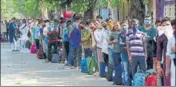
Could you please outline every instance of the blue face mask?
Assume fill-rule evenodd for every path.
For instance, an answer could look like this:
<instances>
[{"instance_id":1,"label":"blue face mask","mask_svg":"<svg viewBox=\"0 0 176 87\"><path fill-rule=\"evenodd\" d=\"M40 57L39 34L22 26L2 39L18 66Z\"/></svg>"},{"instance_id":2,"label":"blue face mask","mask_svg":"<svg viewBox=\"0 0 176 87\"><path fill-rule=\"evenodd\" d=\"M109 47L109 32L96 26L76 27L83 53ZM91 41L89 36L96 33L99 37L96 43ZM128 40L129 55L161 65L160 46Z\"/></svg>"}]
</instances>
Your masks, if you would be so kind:
<instances>
[{"instance_id":1,"label":"blue face mask","mask_svg":"<svg viewBox=\"0 0 176 87\"><path fill-rule=\"evenodd\" d=\"M144 20L144 24L146 25L150 25L151 23L151 21L149 20Z\"/></svg>"},{"instance_id":2,"label":"blue face mask","mask_svg":"<svg viewBox=\"0 0 176 87\"><path fill-rule=\"evenodd\" d=\"M121 29L122 31L126 31L127 30L127 26L122 26Z\"/></svg>"}]
</instances>

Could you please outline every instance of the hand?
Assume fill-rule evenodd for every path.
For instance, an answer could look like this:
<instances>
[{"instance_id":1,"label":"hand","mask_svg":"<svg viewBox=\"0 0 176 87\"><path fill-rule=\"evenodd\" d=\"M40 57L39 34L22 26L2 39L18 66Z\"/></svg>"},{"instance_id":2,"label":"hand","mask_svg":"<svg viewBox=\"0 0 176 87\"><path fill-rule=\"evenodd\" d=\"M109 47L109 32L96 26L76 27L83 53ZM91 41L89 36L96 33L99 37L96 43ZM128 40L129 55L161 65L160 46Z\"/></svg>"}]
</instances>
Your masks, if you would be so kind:
<instances>
[{"instance_id":1,"label":"hand","mask_svg":"<svg viewBox=\"0 0 176 87\"><path fill-rule=\"evenodd\" d=\"M165 74L166 78L169 78L170 74L170 70L166 70Z\"/></svg>"},{"instance_id":2,"label":"hand","mask_svg":"<svg viewBox=\"0 0 176 87\"><path fill-rule=\"evenodd\" d=\"M164 74L163 69L161 67L156 69L157 73L159 76L163 76Z\"/></svg>"},{"instance_id":3,"label":"hand","mask_svg":"<svg viewBox=\"0 0 176 87\"><path fill-rule=\"evenodd\" d=\"M133 58L129 57L129 62L132 63L132 59Z\"/></svg>"},{"instance_id":4,"label":"hand","mask_svg":"<svg viewBox=\"0 0 176 87\"><path fill-rule=\"evenodd\" d=\"M172 52L175 53L176 53L176 45L172 46Z\"/></svg>"},{"instance_id":5,"label":"hand","mask_svg":"<svg viewBox=\"0 0 176 87\"><path fill-rule=\"evenodd\" d=\"M109 43L108 41L108 45L112 45L112 44L111 40Z\"/></svg>"}]
</instances>

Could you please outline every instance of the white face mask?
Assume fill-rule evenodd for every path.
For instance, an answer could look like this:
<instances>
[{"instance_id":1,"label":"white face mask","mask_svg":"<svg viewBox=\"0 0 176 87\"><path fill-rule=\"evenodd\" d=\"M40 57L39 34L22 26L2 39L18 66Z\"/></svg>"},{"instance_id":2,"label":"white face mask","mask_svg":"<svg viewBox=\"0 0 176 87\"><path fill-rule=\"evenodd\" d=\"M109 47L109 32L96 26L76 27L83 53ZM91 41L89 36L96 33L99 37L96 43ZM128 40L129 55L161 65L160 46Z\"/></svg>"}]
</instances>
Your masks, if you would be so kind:
<instances>
[{"instance_id":1,"label":"white face mask","mask_svg":"<svg viewBox=\"0 0 176 87\"><path fill-rule=\"evenodd\" d=\"M158 35L160 36L164 34L164 28L160 26L157 27Z\"/></svg>"},{"instance_id":2,"label":"white face mask","mask_svg":"<svg viewBox=\"0 0 176 87\"><path fill-rule=\"evenodd\" d=\"M169 40L173 35L173 30L171 25L167 26L165 26L164 29L164 33Z\"/></svg>"}]
</instances>

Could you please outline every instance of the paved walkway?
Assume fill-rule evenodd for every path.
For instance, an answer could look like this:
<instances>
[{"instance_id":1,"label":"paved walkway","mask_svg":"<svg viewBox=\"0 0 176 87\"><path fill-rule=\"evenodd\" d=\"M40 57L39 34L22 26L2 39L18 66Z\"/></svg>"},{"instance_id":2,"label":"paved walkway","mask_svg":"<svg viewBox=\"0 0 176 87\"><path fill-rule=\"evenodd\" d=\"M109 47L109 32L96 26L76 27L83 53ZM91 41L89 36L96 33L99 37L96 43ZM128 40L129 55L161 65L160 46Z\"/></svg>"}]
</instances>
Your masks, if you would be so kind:
<instances>
[{"instance_id":1,"label":"paved walkway","mask_svg":"<svg viewBox=\"0 0 176 87\"><path fill-rule=\"evenodd\" d=\"M10 49L10 44L8 43L1 43L1 85L4 86L112 86L112 82L108 82L105 78L101 78L97 76L88 75L80 72L79 70L74 70L67 67L62 64L52 63L45 63L45 61L44 60L40 60L36 58L36 55L32 54L31 55L28 51L22 52L11 52Z\"/></svg>"}]
</instances>

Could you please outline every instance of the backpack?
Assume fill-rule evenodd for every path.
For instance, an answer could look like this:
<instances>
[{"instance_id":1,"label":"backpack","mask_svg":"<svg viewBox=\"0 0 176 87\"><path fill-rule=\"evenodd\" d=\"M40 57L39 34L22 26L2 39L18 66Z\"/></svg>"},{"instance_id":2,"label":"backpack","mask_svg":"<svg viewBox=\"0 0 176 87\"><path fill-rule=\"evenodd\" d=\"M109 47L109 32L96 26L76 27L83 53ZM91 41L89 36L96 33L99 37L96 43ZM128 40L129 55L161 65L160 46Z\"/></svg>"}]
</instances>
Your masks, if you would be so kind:
<instances>
[{"instance_id":1,"label":"backpack","mask_svg":"<svg viewBox=\"0 0 176 87\"><path fill-rule=\"evenodd\" d=\"M106 64L104 62L100 62L100 69L99 76L101 77L105 77L106 76L105 71Z\"/></svg>"},{"instance_id":2,"label":"backpack","mask_svg":"<svg viewBox=\"0 0 176 87\"><path fill-rule=\"evenodd\" d=\"M122 85L122 65L120 64L116 66L114 70L115 71L115 75L113 77L113 84L116 85Z\"/></svg>"},{"instance_id":3,"label":"backpack","mask_svg":"<svg viewBox=\"0 0 176 87\"><path fill-rule=\"evenodd\" d=\"M107 81L113 81L113 65L112 64L108 64L106 71L106 77Z\"/></svg>"},{"instance_id":4,"label":"backpack","mask_svg":"<svg viewBox=\"0 0 176 87\"><path fill-rule=\"evenodd\" d=\"M40 45L40 47L37 53L37 58L40 59L45 59L45 58L42 45Z\"/></svg>"},{"instance_id":5,"label":"backpack","mask_svg":"<svg viewBox=\"0 0 176 87\"><path fill-rule=\"evenodd\" d=\"M88 63L88 73L90 75L94 74L97 71L97 64L96 64L96 61L94 57L91 57L90 60L88 61L89 63ZM90 62L89 62L90 61Z\"/></svg>"},{"instance_id":6,"label":"backpack","mask_svg":"<svg viewBox=\"0 0 176 87\"><path fill-rule=\"evenodd\" d=\"M134 77L133 86L145 86L145 72L141 71L137 71L139 72L135 73Z\"/></svg>"},{"instance_id":7,"label":"backpack","mask_svg":"<svg viewBox=\"0 0 176 87\"><path fill-rule=\"evenodd\" d=\"M53 53L52 56L51 62L54 63L60 63L61 59L59 58L59 54L57 53Z\"/></svg>"},{"instance_id":8,"label":"backpack","mask_svg":"<svg viewBox=\"0 0 176 87\"><path fill-rule=\"evenodd\" d=\"M88 72L88 58L82 58L80 66L81 66L81 72L86 73Z\"/></svg>"},{"instance_id":9,"label":"backpack","mask_svg":"<svg viewBox=\"0 0 176 87\"><path fill-rule=\"evenodd\" d=\"M32 44L30 48L30 53L33 54L37 53L36 45L34 44Z\"/></svg>"},{"instance_id":10,"label":"backpack","mask_svg":"<svg viewBox=\"0 0 176 87\"><path fill-rule=\"evenodd\" d=\"M29 49L30 49L31 43L28 39L25 44L25 47Z\"/></svg>"}]
</instances>

